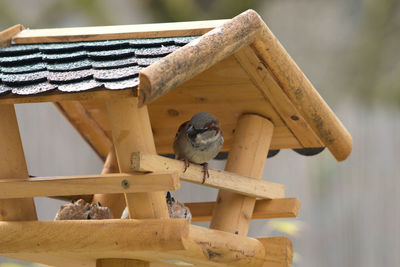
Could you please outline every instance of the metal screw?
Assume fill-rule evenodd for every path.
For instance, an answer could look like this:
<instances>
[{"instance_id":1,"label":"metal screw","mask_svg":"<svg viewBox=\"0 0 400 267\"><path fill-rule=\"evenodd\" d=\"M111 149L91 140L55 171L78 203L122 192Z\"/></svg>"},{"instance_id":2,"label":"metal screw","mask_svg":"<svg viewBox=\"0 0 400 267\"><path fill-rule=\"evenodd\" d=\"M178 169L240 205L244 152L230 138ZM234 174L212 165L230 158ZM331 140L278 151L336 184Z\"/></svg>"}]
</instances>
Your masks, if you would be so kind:
<instances>
[{"instance_id":1,"label":"metal screw","mask_svg":"<svg viewBox=\"0 0 400 267\"><path fill-rule=\"evenodd\" d=\"M130 187L130 182L128 180L124 179L123 181L122 179L121 186L125 189L126 189Z\"/></svg>"}]
</instances>

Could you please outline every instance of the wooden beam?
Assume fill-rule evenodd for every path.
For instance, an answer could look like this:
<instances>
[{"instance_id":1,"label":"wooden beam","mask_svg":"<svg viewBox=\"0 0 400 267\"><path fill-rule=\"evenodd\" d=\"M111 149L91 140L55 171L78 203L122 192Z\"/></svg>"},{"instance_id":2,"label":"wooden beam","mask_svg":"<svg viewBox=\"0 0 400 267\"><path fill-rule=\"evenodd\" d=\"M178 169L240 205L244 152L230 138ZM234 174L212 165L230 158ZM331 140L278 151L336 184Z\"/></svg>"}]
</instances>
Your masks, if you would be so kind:
<instances>
[{"instance_id":1,"label":"wooden beam","mask_svg":"<svg viewBox=\"0 0 400 267\"><path fill-rule=\"evenodd\" d=\"M351 152L352 148L352 138L350 134L316 90L304 74L263 21L262 32L259 37L252 45L257 55L264 62L288 97L321 140L328 148L338 161L345 160Z\"/></svg>"},{"instance_id":2,"label":"wooden beam","mask_svg":"<svg viewBox=\"0 0 400 267\"><path fill-rule=\"evenodd\" d=\"M260 179L262 175L265 163L273 133L274 126L269 120L260 116L251 114L247 114L240 117L238 121L233 144L227 160L225 170ZM220 190L217 197L217 203L215 207L210 225L210 229L217 229L240 235L246 236L248 231L256 199L223 190Z\"/></svg>"},{"instance_id":3,"label":"wooden beam","mask_svg":"<svg viewBox=\"0 0 400 267\"><path fill-rule=\"evenodd\" d=\"M169 172L165 173L135 174L120 173L116 174L87 175L52 177L41 177L22 179L0 179L0 199L47 196L78 195L84 195L98 193L125 193L150 192L176 190L180 188L179 178L176 172Z\"/></svg>"},{"instance_id":4,"label":"wooden beam","mask_svg":"<svg viewBox=\"0 0 400 267\"><path fill-rule=\"evenodd\" d=\"M267 199L280 198L284 197L284 185L253 178L243 176L233 173L209 168L210 177L205 180L204 185L215 188L222 189L239 194L256 198L265 198ZM198 184L202 184L203 178L203 167L197 164L191 163L184 173L184 162L179 160L170 159L165 157L138 152L131 153L131 170L149 172L172 171L176 171L182 180L185 181Z\"/></svg>"},{"instance_id":5,"label":"wooden beam","mask_svg":"<svg viewBox=\"0 0 400 267\"><path fill-rule=\"evenodd\" d=\"M38 253L53 252L94 253L98 255L107 251L113 251L118 250L122 253L137 250L153 250L157 251L180 250L185 248L183 240L189 233L189 222L183 219L131 220L111 219L113 220L78 220L22 222L0 222L0 254L31 252Z\"/></svg>"},{"instance_id":6,"label":"wooden beam","mask_svg":"<svg viewBox=\"0 0 400 267\"><path fill-rule=\"evenodd\" d=\"M125 99L116 99L107 101L107 109L109 117L118 164L121 172L131 172L130 159L130 155L132 151L141 151L153 154L156 154L155 146L149 118L148 114L147 107L138 108L137 102L137 98L129 98ZM130 215L130 218L169 218L168 209L166 203L164 192L155 192L150 193L125 194L125 196Z\"/></svg>"},{"instance_id":7,"label":"wooden beam","mask_svg":"<svg viewBox=\"0 0 400 267\"><path fill-rule=\"evenodd\" d=\"M125 198L124 194L120 193L110 194L100 194L98 193L93 196L93 203L100 202L104 206L109 207L112 213L115 218L121 218L122 213L126 206ZM115 150L113 146L108 155L101 174L119 173L117 158L116 160Z\"/></svg>"},{"instance_id":8,"label":"wooden beam","mask_svg":"<svg viewBox=\"0 0 400 267\"><path fill-rule=\"evenodd\" d=\"M202 35L210 30L223 24L226 20L211 20L207 21L180 22L170 23L163 23L145 24L131 25L111 26L89 27L56 28L54 29L27 29L14 36L13 42L18 44L39 43L67 42L88 41L120 39L145 38L156 38L163 37L186 36Z\"/></svg>"},{"instance_id":9,"label":"wooden beam","mask_svg":"<svg viewBox=\"0 0 400 267\"><path fill-rule=\"evenodd\" d=\"M269 101L285 123L304 147L323 147L324 145L292 103L285 93L283 92L278 83L263 63L249 46L247 46L235 53L235 57L242 67L248 74L256 86L264 96Z\"/></svg>"},{"instance_id":10,"label":"wooden beam","mask_svg":"<svg viewBox=\"0 0 400 267\"><path fill-rule=\"evenodd\" d=\"M28 178L28 173L23 149L16 116L13 105L0 105L0 179L12 179L17 182L20 179ZM37 220L35 206L32 198L22 198L24 199L0 200L0 221Z\"/></svg>"},{"instance_id":11,"label":"wooden beam","mask_svg":"<svg viewBox=\"0 0 400 267\"><path fill-rule=\"evenodd\" d=\"M286 237L273 237L269 238L257 238L263 245L265 249L266 254L265 255L263 267L290 267L292 263L293 257L293 249L292 244L290 239Z\"/></svg>"},{"instance_id":12,"label":"wooden beam","mask_svg":"<svg viewBox=\"0 0 400 267\"><path fill-rule=\"evenodd\" d=\"M95 266L96 259L102 258L109 259L108 263L112 264L111 260L120 261L119 259L136 259L148 262L169 262L186 263L198 266L262 266L265 256L265 250L263 244L256 239L241 236L188 224L188 220L178 219L161 219L159 220L106 220L58 221L41 221L34 224L30 222L15 222L0 223L0 255L15 258L61 267L68 266Z\"/></svg>"},{"instance_id":13,"label":"wooden beam","mask_svg":"<svg viewBox=\"0 0 400 267\"><path fill-rule=\"evenodd\" d=\"M112 147L112 142L105 132L84 107L80 101L63 101L54 103L57 108L78 132L82 137L92 148L101 159L104 162Z\"/></svg>"},{"instance_id":14,"label":"wooden beam","mask_svg":"<svg viewBox=\"0 0 400 267\"><path fill-rule=\"evenodd\" d=\"M120 90L112 90L101 88L103 89L98 89L81 92L71 93L66 93L55 90L45 93L28 96L23 96L12 94L8 94L0 97L0 104L8 104L27 103L50 102L54 102L76 100L106 99L115 98L121 98L134 97L136 94L136 88Z\"/></svg>"},{"instance_id":15,"label":"wooden beam","mask_svg":"<svg viewBox=\"0 0 400 267\"><path fill-rule=\"evenodd\" d=\"M17 25L15 25L1 32L0 33L0 47L5 47L11 45L11 41L13 37L21 31L24 30L24 26L19 24Z\"/></svg>"},{"instance_id":16,"label":"wooden beam","mask_svg":"<svg viewBox=\"0 0 400 267\"><path fill-rule=\"evenodd\" d=\"M257 199L251 219L261 219L280 218L297 217L299 213L300 207L300 201L296 198L281 198L283 199L258 200ZM184 203L190 209L192 216L192 222L205 222L211 220L212 214L216 204L216 202L199 202L195 203Z\"/></svg>"},{"instance_id":17,"label":"wooden beam","mask_svg":"<svg viewBox=\"0 0 400 267\"><path fill-rule=\"evenodd\" d=\"M215 30L211 31L185 46L179 49L142 70L139 75L140 82L138 94L140 105L149 104L162 95L212 66L219 61L231 55L238 49L253 42L261 30L261 20L256 12L246 11L225 23Z\"/></svg>"},{"instance_id":18,"label":"wooden beam","mask_svg":"<svg viewBox=\"0 0 400 267\"><path fill-rule=\"evenodd\" d=\"M149 267L150 265L150 263L136 260L126 259L97 259L96 262L96 267Z\"/></svg>"}]
</instances>

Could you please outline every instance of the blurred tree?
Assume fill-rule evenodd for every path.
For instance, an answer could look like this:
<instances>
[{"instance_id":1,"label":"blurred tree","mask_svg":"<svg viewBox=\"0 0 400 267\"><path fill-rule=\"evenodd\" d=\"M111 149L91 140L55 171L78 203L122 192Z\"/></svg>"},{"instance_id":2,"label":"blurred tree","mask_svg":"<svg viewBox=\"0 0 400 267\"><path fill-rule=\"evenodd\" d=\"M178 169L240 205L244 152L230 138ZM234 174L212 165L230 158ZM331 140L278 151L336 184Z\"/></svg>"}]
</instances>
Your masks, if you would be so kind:
<instances>
[{"instance_id":1,"label":"blurred tree","mask_svg":"<svg viewBox=\"0 0 400 267\"><path fill-rule=\"evenodd\" d=\"M149 12L153 14L156 20L161 22L172 21L182 21L199 20L212 19L231 18L250 8L255 8L263 1L259 0L249 0L245 1L239 0L142 0L149 10Z\"/></svg>"}]
</instances>

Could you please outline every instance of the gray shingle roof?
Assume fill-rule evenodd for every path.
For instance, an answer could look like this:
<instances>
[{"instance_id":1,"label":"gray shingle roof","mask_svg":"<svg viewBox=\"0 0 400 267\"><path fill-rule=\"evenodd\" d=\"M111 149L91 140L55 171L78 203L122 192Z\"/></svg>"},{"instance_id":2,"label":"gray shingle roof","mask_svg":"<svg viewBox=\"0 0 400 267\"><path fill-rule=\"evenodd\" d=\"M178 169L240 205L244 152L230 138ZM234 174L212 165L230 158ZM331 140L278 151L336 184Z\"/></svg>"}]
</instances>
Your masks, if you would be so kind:
<instances>
[{"instance_id":1,"label":"gray shingle roof","mask_svg":"<svg viewBox=\"0 0 400 267\"><path fill-rule=\"evenodd\" d=\"M138 39L61 43L14 45L8 47L0 48L0 95L12 93L18 95L30 95L57 90L64 92L78 92L103 87L110 90L133 88L139 84L138 75L141 70L196 38L197 36L190 37L179 37Z\"/></svg>"}]
</instances>

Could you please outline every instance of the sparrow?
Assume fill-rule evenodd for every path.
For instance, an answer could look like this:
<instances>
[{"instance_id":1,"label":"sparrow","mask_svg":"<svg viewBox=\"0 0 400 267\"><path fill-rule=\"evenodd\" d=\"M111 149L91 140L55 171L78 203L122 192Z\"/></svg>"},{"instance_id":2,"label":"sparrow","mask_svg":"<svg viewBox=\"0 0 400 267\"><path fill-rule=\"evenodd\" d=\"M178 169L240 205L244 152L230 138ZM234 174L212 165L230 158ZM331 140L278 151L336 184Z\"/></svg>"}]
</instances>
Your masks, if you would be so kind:
<instances>
[{"instance_id":1,"label":"sparrow","mask_svg":"<svg viewBox=\"0 0 400 267\"><path fill-rule=\"evenodd\" d=\"M191 223L192 215L188 207L187 207L182 203L176 200L172 197L170 192L168 191L166 195L166 201L170 218L183 218L188 219ZM125 208L121 217L121 219L129 219L129 213L127 208Z\"/></svg>"},{"instance_id":2,"label":"sparrow","mask_svg":"<svg viewBox=\"0 0 400 267\"><path fill-rule=\"evenodd\" d=\"M113 217L111 212L108 207L103 207L100 202L96 203L88 203L82 199L79 199L78 201L66 204L62 206L57 213L54 220L83 220L88 219L86 220L93 219L112 219Z\"/></svg>"},{"instance_id":3,"label":"sparrow","mask_svg":"<svg viewBox=\"0 0 400 267\"><path fill-rule=\"evenodd\" d=\"M184 160L185 164L184 172L185 172L190 163L189 162L200 164L203 166L203 172L204 174L202 184L204 184L206 178L209 177L208 168L208 161L214 158L219 152L224 142L218 119L211 114L206 112L201 112L196 114L188 121L181 124L176 134L173 146L175 157L178 159Z\"/></svg>"}]
</instances>

